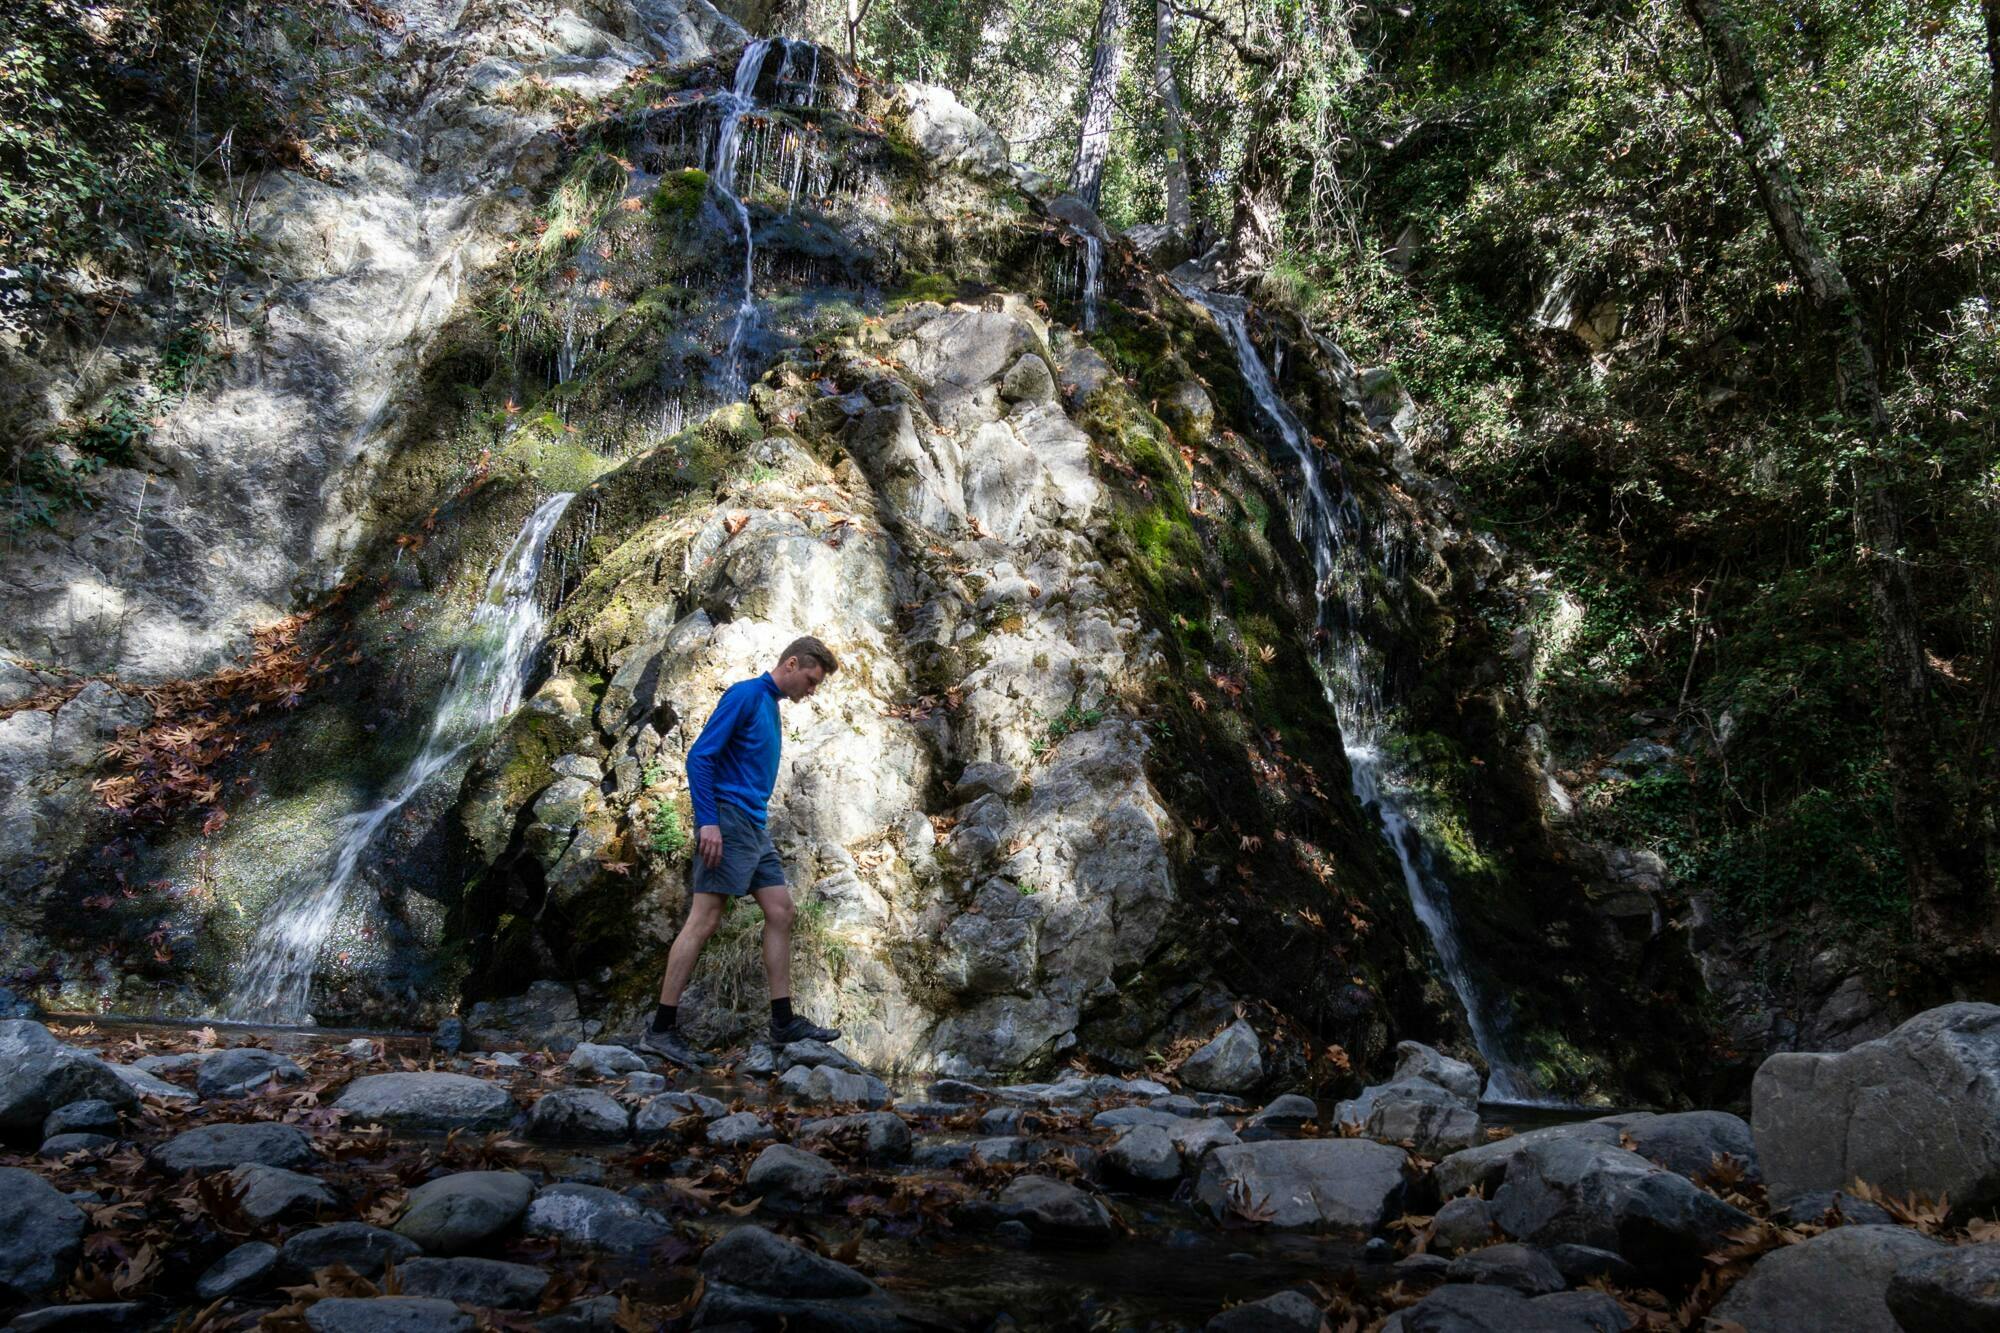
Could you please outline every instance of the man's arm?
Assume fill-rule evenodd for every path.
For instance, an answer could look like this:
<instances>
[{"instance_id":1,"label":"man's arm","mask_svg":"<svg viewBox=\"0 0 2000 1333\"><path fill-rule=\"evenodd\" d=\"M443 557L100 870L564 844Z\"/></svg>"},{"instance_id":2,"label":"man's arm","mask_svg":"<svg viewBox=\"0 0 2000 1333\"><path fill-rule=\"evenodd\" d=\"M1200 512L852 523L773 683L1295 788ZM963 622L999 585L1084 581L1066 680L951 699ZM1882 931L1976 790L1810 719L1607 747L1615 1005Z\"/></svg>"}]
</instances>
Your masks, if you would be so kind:
<instances>
[{"instance_id":1,"label":"man's arm","mask_svg":"<svg viewBox=\"0 0 2000 1333\"><path fill-rule=\"evenodd\" d=\"M731 689L724 694L686 758L686 770L697 832L697 849L711 869L718 863L721 855L719 821L714 785L715 761L734 734L746 711L743 701L745 692Z\"/></svg>"}]
</instances>

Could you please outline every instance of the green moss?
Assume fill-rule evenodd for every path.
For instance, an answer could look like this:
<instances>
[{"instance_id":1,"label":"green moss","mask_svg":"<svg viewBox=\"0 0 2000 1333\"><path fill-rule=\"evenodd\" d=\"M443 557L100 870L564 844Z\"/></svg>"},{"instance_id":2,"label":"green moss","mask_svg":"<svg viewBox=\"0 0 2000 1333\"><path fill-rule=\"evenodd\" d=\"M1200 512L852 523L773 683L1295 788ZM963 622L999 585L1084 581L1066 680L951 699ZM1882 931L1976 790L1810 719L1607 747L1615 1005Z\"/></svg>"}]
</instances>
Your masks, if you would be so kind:
<instances>
[{"instance_id":1,"label":"green moss","mask_svg":"<svg viewBox=\"0 0 2000 1333\"><path fill-rule=\"evenodd\" d=\"M959 287L958 281L942 273L916 271L905 272L903 284L890 294L885 304L890 310L925 301L949 303L958 297Z\"/></svg>"},{"instance_id":2,"label":"green moss","mask_svg":"<svg viewBox=\"0 0 2000 1333\"><path fill-rule=\"evenodd\" d=\"M652 216L662 227L677 230L683 226L699 211L707 196L709 185L708 173L698 168L689 168L663 177L651 195L648 206Z\"/></svg>"}]
</instances>

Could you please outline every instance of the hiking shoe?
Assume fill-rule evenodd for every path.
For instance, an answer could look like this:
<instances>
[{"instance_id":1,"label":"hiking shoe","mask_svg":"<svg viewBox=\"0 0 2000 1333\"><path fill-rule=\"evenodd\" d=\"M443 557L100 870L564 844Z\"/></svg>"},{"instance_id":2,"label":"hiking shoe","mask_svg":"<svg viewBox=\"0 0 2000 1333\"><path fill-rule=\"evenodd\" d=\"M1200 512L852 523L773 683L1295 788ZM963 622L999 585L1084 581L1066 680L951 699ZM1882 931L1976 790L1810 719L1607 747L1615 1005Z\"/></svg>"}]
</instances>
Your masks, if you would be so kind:
<instances>
[{"instance_id":1,"label":"hiking shoe","mask_svg":"<svg viewBox=\"0 0 2000 1333\"><path fill-rule=\"evenodd\" d=\"M795 1042L808 1040L829 1043L839 1039L842 1034L839 1029L820 1026L797 1014L782 1025L773 1022L770 1028L770 1039L773 1044L781 1046Z\"/></svg>"},{"instance_id":2,"label":"hiking shoe","mask_svg":"<svg viewBox=\"0 0 2000 1333\"><path fill-rule=\"evenodd\" d=\"M706 1052L691 1042L675 1028L663 1031L649 1029L638 1042L639 1048L685 1068L693 1070L704 1069L710 1063Z\"/></svg>"}]
</instances>

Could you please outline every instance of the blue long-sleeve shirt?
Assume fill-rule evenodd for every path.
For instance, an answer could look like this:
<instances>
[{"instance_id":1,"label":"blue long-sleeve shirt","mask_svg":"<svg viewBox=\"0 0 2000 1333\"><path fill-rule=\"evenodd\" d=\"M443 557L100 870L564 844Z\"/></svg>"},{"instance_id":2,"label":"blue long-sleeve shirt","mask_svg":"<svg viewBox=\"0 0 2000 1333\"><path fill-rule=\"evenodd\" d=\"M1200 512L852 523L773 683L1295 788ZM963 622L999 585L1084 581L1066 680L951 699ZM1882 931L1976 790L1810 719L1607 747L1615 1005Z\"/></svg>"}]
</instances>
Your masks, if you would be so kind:
<instances>
[{"instance_id":1,"label":"blue long-sleeve shirt","mask_svg":"<svg viewBox=\"0 0 2000 1333\"><path fill-rule=\"evenodd\" d=\"M778 702L783 695L768 672L726 689L685 761L696 828L718 823L717 800L728 800L760 825L766 822L767 807L779 767L781 744Z\"/></svg>"}]
</instances>

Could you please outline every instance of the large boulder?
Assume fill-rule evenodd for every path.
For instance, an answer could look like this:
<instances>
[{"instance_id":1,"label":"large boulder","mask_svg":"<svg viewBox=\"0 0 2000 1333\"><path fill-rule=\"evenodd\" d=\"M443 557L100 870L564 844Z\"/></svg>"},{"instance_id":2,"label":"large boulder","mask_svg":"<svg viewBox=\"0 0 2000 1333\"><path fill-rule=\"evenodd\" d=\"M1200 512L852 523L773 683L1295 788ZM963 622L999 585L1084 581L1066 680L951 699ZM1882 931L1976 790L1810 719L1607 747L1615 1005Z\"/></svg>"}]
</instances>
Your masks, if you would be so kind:
<instances>
[{"instance_id":1,"label":"large boulder","mask_svg":"<svg viewBox=\"0 0 2000 1333\"><path fill-rule=\"evenodd\" d=\"M1495 1222L1510 1236L1539 1246L1572 1243L1612 1250L1648 1270L1683 1273L1724 1242L1729 1232L1754 1226L1752 1218L1680 1176L1623 1149L1576 1139L1554 1139L1533 1144L1513 1156L1492 1205Z\"/></svg>"},{"instance_id":2,"label":"large boulder","mask_svg":"<svg viewBox=\"0 0 2000 1333\"><path fill-rule=\"evenodd\" d=\"M518 1108L508 1090L496 1084L461 1074L423 1071L370 1075L353 1080L333 1104L347 1113L350 1124L380 1124L397 1133L447 1133L452 1130L487 1130L505 1128L511 1123Z\"/></svg>"},{"instance_id":3,"label":"large boulder","mask_svg":"<svg viewBox=\"0 0 2000 1333\"><path fill-rule=\"evenodd\" d=\"M1758 1180L1757 1155L1749 1125L1739 1117L1722 1111L1703 1110L1653 1116L1629 1125L1622 1131L1634 1152L1690 1179L1700 1179L1713 1170L1719 1157L1735 1158L1745 1166L1744 1178L1749 1181Z\"/></svg>"},{"instance_id":4,"label":"large boulder","mask_svg":"<svg viewBox=\"0 0 2000 1333\"><path fill-rule=\"evenodd\" d=\"M1471 1065L1450 1058L1420 1043L1405 1040L1397 1048L1399 1063L1390 1082L1369 1087L1357 1098L1337 1103L1334 1114L1337 1121L1357 1125L1370 1137L1398 1143L1408 1141L1419 1151L1431 1154L1453 1152L1473 1146L1479 1140L1481 1125L1478 1113L1479 1075Z\"/></svg>"},{"instance_id":5,"label":"large boulder","mask_svg":"<svg viewBox=\"0 0 2000 1333\"><path fill-rule=\"evenodd\" d=\"M1896 1195L1918 1192L1936 1197L1948 1194L1955 1210L1971 1213L2000 1202L2000 1005L1957 1002L1920 1014L1881 1038L1832 1054L1782 1053L1766 1059L1754 1079L1752 1124L1761 1169L1772 1200L1780 1203L1807 1191L1842 1189L1859 1179Z\"/></svg>"},{"instance_id":6,"label":"large boulder","mask_svg":"<svg viewBox=\"0 0 2000 1333\"><path fill-rule=\"evenodd\" d=\"M1837 1329L1844 1333L1901 1333L1886 1298L1897 1269L1945 1253L1945 1245L1901 1226L1842 1226L1800 1243L1764 1254L1713 1310L1715 1320L1732 1322L1749 1333L1790 1333L1809 1328ZM1948 1323L1912 1326L1928 1329L1965 1328Z\"/></svg>"},{"instance_id":7,"label":"large boulder","mask_svg":"<svg viewBox=\"0 0 2000 1333\"><path fill-rule=\"evenodd\" d=\"M1567 1123L1524 1132L1450 1154L1436 1163L1432 1176L1440 1197L1450 1198L1474 1188L1489 1196L1500 1186L1512 1157L1536 1144L1562 1140L1575 1140L1618 1147L1622 1133L1635 1122L1651 1118L1651 1113L1631 1113L1587 1121Z\"/></svg>"},{"instance_id":8,"label":"large boulder","mask_svg":"<svg viewBox=\"0 0 2000 1333\"><path fill-rule=\"evenodd\" d=\"M137 1096L108 1064L94 1056L62 1045L42 1024L23 1019L0 1020L0 1134L30 1134L39 1132L51 1111L78 1101L97 1100L116 1106L133 1106Z\"/></svg>"},{"instance_id":9,"label":"large boulder","mask_svg":"<svg viewBox=\"0 0 2000 1333\"><path fill-rule=\"evenodd\" d=\"M432 1254L458 1254L475 1249L515 1226L522 1219L536 1190L533 1182L522 1173L511 1171L460 1172L427 1182L411 1192L404 1212L393 1229Z\"/></svg>"},{"instance_id":10,"label":"large boulder","mask_svg":"<svg viewBox=\"0 0 2000 1333\"><path fill-rule=\"evenodd\" d=\"M28 1170L0 1167L0 1298L10 1302L32 1299L54 1288L68 1277L80 1255L86 1219L79 1209L48 1183Z\"/></svg>"},{"instance_id":11,"label":"large boulder","mask_svg":"<svg viewBox=\"0 0 2000 1333\"><path fill-rule=\"evenodd\" d=\"M1887 1307L1904 1330L1951 1329L1963 1333L2000 1333L2000 1241L1950 1247L1911 1258L1898 1267L1890 1280L1886 1296Z\"/></svg>"},{"instance_id":12,"label":"large boulder","mask_svg":"<svg viewBox=\"0 0 2000 1333\"><path fill-rule=\"evenodd\" d=\"M1230 1216L1263 1221L1285 1230L1318 1226L1369 1231L1381 1225L1404 1186L1405 1154L1397 1148L1363 1139L1277 1140L1218 1147L1204 1156L1195 1191L1200 1202L1217 1218Z\"/></svg>"},{"instance_id":13,"label":"large boulder","mask_svg":"<svg viewBox=\"0 0 2000 1333\"><path fill-rule=\"evenodd\" d=\"M1261 1081L1263 1076L1260 1042L1255 1031L1246 1020L1239 1019L1185 1060L1178 1071L1183 1084L1198 1090L1229 1093L1246 1091Z\"/></svg>"},{"instance_id":14,"label":"large boulder","mask_svg":"<svg viewBox=\"0 0 2000 1333\"><path fill-rule=\"evenodd\" d=\"M911 82L898 88L890 112L911 145L926 159L940 167L953 167L974 175L999 176L1007 171L1009 164L1006 141L944 87Z\"/></svg>"}]
</instances>

